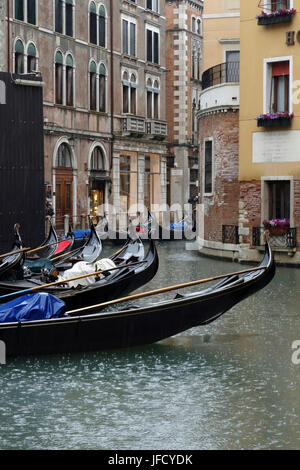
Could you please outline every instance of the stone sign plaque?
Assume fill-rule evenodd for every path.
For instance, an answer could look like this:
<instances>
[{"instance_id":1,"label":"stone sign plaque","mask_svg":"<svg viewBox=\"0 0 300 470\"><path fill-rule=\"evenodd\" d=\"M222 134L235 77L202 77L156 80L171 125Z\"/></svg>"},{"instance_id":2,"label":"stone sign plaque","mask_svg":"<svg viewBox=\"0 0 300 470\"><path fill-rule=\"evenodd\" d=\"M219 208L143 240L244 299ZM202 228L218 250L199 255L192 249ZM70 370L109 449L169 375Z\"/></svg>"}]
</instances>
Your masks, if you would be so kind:
<instances>
[{"instance_id":1,"label":"stone sign plaque","mask_svg":"<svg viewBox=\"0 0 300 470\"><path fill-rule=\"evenodd\" d=\"M287 131L257 132L253 133L253 148L252 159L253 163L271 163L294 162L300 162L300 131L296 130L290 130Z\"/></svg>"}]
</instances>

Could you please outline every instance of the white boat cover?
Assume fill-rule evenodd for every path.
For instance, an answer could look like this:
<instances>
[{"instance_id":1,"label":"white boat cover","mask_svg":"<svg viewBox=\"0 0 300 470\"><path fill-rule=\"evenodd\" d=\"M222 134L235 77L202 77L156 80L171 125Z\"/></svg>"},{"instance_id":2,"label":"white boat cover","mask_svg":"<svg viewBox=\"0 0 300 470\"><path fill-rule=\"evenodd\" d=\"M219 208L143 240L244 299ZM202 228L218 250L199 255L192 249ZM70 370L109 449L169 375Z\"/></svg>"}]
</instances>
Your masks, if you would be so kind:
<instances>
[{"instance_id":1,"label":"white boat cover","mask_svg":"<svg viewBox=\"0 0 300 470\"><path fill-rule=\"evenodd\" d=\"M115 263L109 258L104 258L95 263L89 263L82 261L77 263L70 269L63 272L58 278L58 280L62 281L76 277L82 276L87 274L91 274L95 272L106 270L116 267ZM68 282L67 284L71 289L71 287L75 288L80 285L81 286L87 286L93 284L96 280L96 276L87 277ZM104 278L104 274L97 277Z\"/></svg>"}]
</instances>

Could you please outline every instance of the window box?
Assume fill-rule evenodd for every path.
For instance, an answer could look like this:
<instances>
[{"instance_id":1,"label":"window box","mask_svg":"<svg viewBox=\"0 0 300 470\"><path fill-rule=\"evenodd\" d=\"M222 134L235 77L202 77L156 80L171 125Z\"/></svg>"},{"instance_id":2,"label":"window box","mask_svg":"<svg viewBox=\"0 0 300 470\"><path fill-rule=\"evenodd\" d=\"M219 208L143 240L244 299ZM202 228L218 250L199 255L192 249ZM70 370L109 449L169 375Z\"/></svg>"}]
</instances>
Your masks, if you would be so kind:
<instances>
[{"instance_id":1,"label":"window box","mask_svg":"<svg viewBox=\"0 0 300 470\"><path fill-rule=\"evenodd\" d=\"M296 10L292 9L288 10L280 10L273 12L269 14L262 12L261 15L257 15L256 17L258 21L258 25L267 25L283 23L287 23L291 22L293 17L296 12Z\"/></svg>"},{"instance_id":2,"label":"window box","mask_svg":"<svg viewBox=\"0 0 300 470\"><path fill-rule=\"evenodd\" d=\"M284 113L284 114L280 113L278 114L271 114L261 115L256 117L258 127L288 127L291 125L292 117L293 119L293 114Z\"/></svg>"}]
</instances>

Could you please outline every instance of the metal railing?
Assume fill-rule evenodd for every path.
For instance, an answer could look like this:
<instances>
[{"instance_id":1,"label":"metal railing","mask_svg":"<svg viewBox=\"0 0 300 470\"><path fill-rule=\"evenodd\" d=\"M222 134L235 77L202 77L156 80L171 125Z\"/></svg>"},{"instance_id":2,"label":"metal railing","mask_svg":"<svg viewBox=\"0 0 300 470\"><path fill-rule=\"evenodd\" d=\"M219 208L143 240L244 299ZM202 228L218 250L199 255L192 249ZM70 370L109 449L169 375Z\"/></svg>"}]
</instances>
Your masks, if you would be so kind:
<instances>
[{"instance_id":1,"label":"metal railing","mask_svg":"<svg viewBox=\"0 0 300 470\"><path fill-rule=\"evenodd\" d=\"M274 248L290 249L289 248L293 249L297 247L297 228L284 228L276 232L276 230L269 230L270 234L269 243ZM264 234L267 228L263 227L253 227L252 232L252 240L253 246L264 246Z\"/></svg>"},{"instance_id":2,"label":"metal railing","mask_svg":"<svg viewBox=\"0 0 300 470\"><path fill-rule=\"evenodd\" d=\"M235 244L239 244L239 227L234 225L222 225L222 243Z\"/></svg>"},{"instance_id":3,"label":"metal railing","mask_svg":"<svg viewBox=\"0 0 300 470\"><path fill-rule=\"evenodd\" d=\"M226 83L239 83L240 79L240 62L239 61L235 62L228 62L217 65L205 71L202 75L202 88L203 90L216 85Z\"/></svg>"}]
</instances>

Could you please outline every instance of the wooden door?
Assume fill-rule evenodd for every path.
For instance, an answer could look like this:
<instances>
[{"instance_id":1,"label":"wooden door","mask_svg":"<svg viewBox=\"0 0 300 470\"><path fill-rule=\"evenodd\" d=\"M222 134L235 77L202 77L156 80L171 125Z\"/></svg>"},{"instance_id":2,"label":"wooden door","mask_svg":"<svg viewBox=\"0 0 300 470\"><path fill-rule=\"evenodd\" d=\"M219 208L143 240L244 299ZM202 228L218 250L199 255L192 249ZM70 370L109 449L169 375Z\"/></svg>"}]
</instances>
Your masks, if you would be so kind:
<instances>
[{"instance_id":1,"label":"wooden door","mask_svg":"<svg viewBox=\"0 0 300 470\"><path fill-rule=\"evenodd\" d=\"M70 218L70 222L72 225L73 209L73 177L72 170L64 169L59 171L56 175L56 224L58 228L63 228L64 224L64 216L68 214Z\"/></svg>"}]
</instances>

